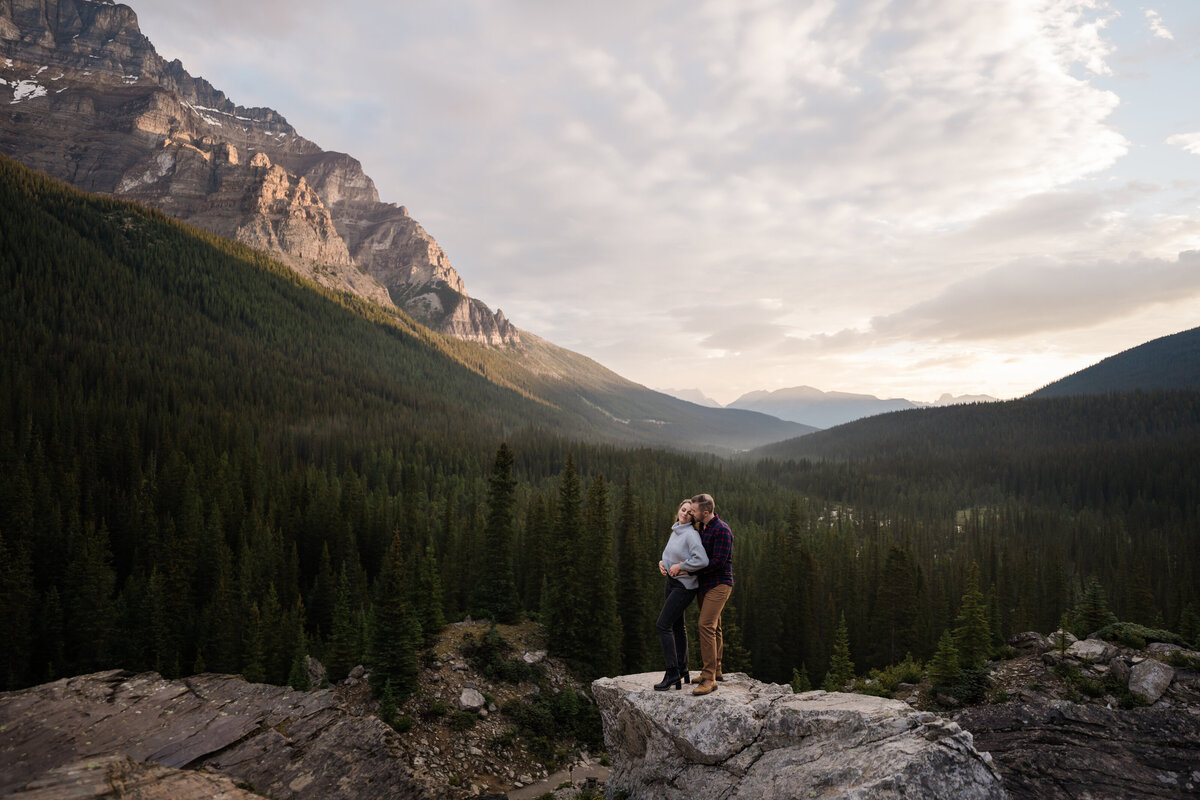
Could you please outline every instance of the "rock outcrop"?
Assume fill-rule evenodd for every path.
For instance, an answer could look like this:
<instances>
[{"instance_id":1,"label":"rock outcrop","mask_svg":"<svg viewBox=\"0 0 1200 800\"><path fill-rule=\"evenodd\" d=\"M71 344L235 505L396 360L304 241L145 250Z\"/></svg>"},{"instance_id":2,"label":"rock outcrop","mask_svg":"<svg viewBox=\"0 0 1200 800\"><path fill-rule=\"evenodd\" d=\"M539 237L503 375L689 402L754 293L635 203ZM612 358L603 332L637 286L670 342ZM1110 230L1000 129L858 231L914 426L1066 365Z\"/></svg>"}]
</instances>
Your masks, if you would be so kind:
<instances>
[{"instance_id":1,"label":"rock outcrop","mask_svg":"<svg viewBox=\"0 0 1200 800\"><path fill-rule=\"evenodd\" d=\"M403 759L399 735L375 717L355 717L338 706L332 691L296 692L286 688L248 683L236 677L208 674L172 681L153 673L135 675L117 670L67 679L28 689L0 694L0 796L61 797L74 795L35 793L65 784L82 769L83 784L101 788L111 772L151 797L188 797L193 790L211 798L235 786L208 784L208 795L200 772L178 775L177 770L210 772L274 798L426 798ZM107 758L103 777L88 765ZM106 796L93 792L79 797Z\"/></svg>"},{"instance_id":2,"label":"rock outcrop","mask_svg":"<svg viewBox=\"0 0 1200 800\"><path fill-rule=\"evenodd\" d=\"M422 322L452 336L500 346L519 342L519 332L502 316L469 295L439 244L400 206L380 202L375 186L354 157L326 151L300 135L273 109L237 107L205 80L190 76L179 61L165 62L140 31L135 13L127 6L88 0L3 0L0 4L0 151L84 190L121 196L151 205L192 224L270 252L309 279L333 289L353 293L384 307L400 306Z\"/></svg>"},{"instance_id":3,"label":"rock outcrop","mask_svg":"<svg viewBox=\"0 0 1200 800\"><path fill-rule=\"evenodd\" d=\"M229 778L204 772L172 769L154 764L140 763L126 756L115 755L85 759L53 769L43 777L33 781L24 788L5 796L13 800L101 800L105 798L136 798L140 800L260 800L261 796L240 788Z\"/></svg>"},{"instance_id":4,"label":"rock outcrop","mask_svg":"<svg viewBox=\"0 0 1200 800\"><path fill-rule=\"evenodd\" d=\"M592 687L603 718L605 741L614 765L608 786L647 800L717 800L770 800L788 798L1004 798L1005 790L988 757L974 748L971 734L933 714L917 712L902 702L867 696L817 691L796 695L788 687L761 683L740 675L729 675L717 692L698 698L684 692L656 692L652 688L658 673L598 679Z\"/></svg>"},{"instance_id":5,"label":"rock outcrop","mask_svg":"<svg viewBox=\"0 0 1200 800\"><path fill-rule=\"evenodd\" d=\"M1046 800L1085 798L1092 800L1124 800L1128 798L1179 798L1200 796L1200 715L1164 708L1117 710L1056 700L1048 704L1010 703L970 708L957 713L953 719L973 733L977 747L990 752L1012 798Z\"/></svg>"}]
</instances>

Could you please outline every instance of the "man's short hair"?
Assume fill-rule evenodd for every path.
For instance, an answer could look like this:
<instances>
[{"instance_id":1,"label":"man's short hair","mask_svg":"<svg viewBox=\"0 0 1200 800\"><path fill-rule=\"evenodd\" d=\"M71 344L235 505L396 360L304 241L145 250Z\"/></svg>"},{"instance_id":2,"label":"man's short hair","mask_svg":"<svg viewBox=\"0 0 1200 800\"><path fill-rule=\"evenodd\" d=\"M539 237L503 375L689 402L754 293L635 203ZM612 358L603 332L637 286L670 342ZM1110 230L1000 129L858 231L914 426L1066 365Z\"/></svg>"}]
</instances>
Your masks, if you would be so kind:
<instances>
[{"instance_id":1,"label":"man's short hair","mask_svg":"<svg viewBox=\"0 0 1200 800\"><path fill-rule=\"evenodd\" d=\"M715 502L711 495L705 493L696 495L692 498L692 502L698 511L702 512L715 513Z\"/></svg>"}]
</instances>

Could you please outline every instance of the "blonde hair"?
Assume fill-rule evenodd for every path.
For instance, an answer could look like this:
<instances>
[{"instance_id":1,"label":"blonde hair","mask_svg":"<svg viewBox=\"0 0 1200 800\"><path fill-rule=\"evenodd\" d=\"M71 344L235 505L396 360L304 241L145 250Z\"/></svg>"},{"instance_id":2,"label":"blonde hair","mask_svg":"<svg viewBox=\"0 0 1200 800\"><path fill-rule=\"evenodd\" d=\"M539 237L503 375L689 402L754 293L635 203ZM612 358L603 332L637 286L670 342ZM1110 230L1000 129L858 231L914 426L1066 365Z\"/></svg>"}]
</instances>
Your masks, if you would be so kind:
<instances>
[{"instance_id":1,"label":"blonde hair","mask_svg":"<svg viewBox=\"0 0 1200 800\"><path fill-rule=\"evenodd\" d=\"M694 505L692 498L686 498L682 500L677 508L676 516L672 523L675 524L678 520L679 511L681 511L685 505ZM698 521L693 513L692 523L692 527L697 530L699 530Z\"/></svg>"}]
</instances>

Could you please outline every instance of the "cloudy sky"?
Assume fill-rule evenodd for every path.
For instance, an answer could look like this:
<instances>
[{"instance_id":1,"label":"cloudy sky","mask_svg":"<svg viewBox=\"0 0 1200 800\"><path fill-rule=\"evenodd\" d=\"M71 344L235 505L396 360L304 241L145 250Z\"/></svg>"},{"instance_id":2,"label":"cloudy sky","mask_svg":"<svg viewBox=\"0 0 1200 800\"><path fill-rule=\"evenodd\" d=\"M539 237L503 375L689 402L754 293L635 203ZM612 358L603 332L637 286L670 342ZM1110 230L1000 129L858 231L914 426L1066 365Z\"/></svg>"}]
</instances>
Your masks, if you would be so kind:
<instances>
[{"instance_id":1,"label":"cloudy sky","mask_svg":"<svg viewBox=\"0 0 1200 800\"><path fill-rule=\"evenodd\" d=\"M1151 6L1115 0L708 0L566 3L559 0L256 0L129 0L161 55L208 79L239 105L275 107L309 140L359 157L385 201L402 203L444 247L471 292L527 329L652 387L695 387L724 403L749 390L798 386L932 400L944 392L1016 397L1125 348L1200 324L1200 2L1153 0Z\"/></svg>"}]
</instances>

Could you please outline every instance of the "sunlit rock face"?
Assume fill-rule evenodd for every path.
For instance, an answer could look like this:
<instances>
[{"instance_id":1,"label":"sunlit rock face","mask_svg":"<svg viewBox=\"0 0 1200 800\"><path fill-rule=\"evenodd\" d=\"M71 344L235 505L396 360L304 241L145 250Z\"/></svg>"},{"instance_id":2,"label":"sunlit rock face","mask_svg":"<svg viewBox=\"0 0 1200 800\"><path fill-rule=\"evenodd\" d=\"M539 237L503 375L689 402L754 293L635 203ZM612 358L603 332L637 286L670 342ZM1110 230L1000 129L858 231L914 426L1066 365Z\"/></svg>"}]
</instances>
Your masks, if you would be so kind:
<instances>
[{"instance_id":1,"label":"sunlit rock face","mask_svg":"<svg viewBox=\"0 0 1200 800\"><path fill-rule=\"evenodd\" d=\"M1008 797L988 755L976 751L970 733L934 714L918 712L899 701L860 695L817 691L796 695L789 687L759 683L742 675L728 675L717 691L697 698L686 692L652 690L660 673L597 679L592 687L603 718L606 748L614 760L609 786L647 800L788 800L804 798L942 798L960 800L995 800Z\"/></svg>"},{"instance_id":2,"label":"sunlit rock face","mask_svg":"<svg viewBox=\"0 0 1200 800\"><path fill-rule=\"evenodd\" d=\"M501 346L519 341L518 329L471 297L441 247L401 206L381 203L375 185L356 158L325 150L301 136L273 109L237 107L205 80L189 75L179 61L165 62L140 30L135 12L127 6L88 0L0 0L0 151L83 190L117 195L148 204L184 221L269 252L307 278L330 288L355 294L385 308L400 307L434 329L461 338Z\"/></svg>"}]
</instances>

